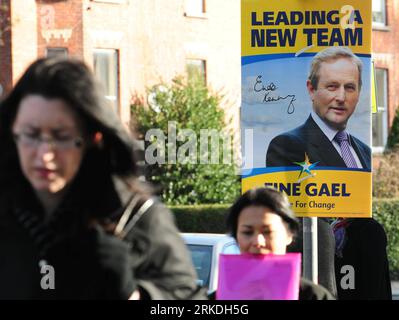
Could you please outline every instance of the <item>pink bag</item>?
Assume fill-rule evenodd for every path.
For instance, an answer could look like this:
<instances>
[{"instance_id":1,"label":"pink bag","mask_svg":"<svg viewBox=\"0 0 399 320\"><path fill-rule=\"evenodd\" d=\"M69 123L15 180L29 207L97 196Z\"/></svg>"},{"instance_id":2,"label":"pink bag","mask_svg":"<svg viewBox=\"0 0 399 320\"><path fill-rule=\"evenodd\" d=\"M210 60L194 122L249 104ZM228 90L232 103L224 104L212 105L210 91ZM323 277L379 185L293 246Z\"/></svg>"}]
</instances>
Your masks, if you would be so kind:
<instances>
[{"instance_id":1,"label":"pink bag","mask_svg":"<svg viewBox=\"0 0 399 320\"><path fill-rule=\"evenodd\" d=\"M221 254L219 265L218 288L216 294L216 300L298 300L301 268L301 253L290 253L283 255L254 255L250 254L232 255Z\"/></svg>"}]
</instances>

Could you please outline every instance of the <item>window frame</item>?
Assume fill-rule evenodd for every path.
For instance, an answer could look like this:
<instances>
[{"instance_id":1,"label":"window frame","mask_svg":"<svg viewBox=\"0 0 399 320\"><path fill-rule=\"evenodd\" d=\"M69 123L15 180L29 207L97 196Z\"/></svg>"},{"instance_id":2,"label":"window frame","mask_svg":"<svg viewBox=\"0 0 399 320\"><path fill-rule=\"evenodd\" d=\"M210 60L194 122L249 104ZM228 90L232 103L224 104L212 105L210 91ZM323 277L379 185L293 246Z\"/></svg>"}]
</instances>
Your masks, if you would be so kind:
<instances>
[{"instance_id":1,"label":"window frame","mask_svg":"<svg viewBox=\"0 0 399 320\"><path fill-rule=\"evenodd\" d=\"M110 102L110 106L114 109L117 114L120 115L120 54L119 49L113 48L93 48L92 54L93 58L93 67L94 73L99 81L100 81L105 91L104 94L105 99ZM116 73L115 77L116 81L115 96L108 95L108 89L106 85L102 80L96 73L95 62L95 53L110 53L114 54L116 59L116 63L115 68Z\"/></svg>"},{"instance_id":2,"label":"window frame","mask_svg":"<svg viewBox=\"0 0 399 320\"><path fill-rule=\"evenodd\" d=\"M189 62L192 61L192 62L197 61L201 63L202 63L203 69L203 76L204 84L207 85L207 60L203 58L193 57L186 57L185 62L185 68L188 81L189 79L190 81L190 76L188 70Z\"/></svg>"},{"instance_id":3,"label":"window frame","mask_svg":"<svg viewBox=\"0 0 399 320\"><path fill-rule=\"evenodd\" d=\"M207 14L206 7L206 0L196 0L198 1L202 1L202 11L200 12L189 11L188 8L188 1L194 1L192 0L185 0L185 7L184 16L188 17L197 18L205 18L207 17L206 12Z\"/></svg>"},{"instance_id":4,"label":"window frame","mask_svg":"<svg viewBox=\"0 0 399 320\"><path fill-rule=\"evenodd\" d=\"M372 28L375 29L386 29L388 25L387 20L387 13L386 4L386 0L377 0L383 2L382 5L382 13L383 21L374 21L373 18L373 13L374 11L372 9ZM374 1L376 0L371 0Z\"/></svg>"},{"instance_id":5,"label":"window frame","mask_svg":"<svg viewBox=\"0 0 399 320\"><path fill-rule=\"evenodd\" d=\"M62 57L68 57L69 53L69 51L67 47L46 47L45 54L46 57L49 57L49 51L53 50L55 54L51 55L52 57L57 56L61 56L61 51L62 53ZM60 53L55 53L57 51Z\"/></svg>"},{"instance_id":6,"label":"window frame","mask_svg":"<svg viewBox=\"0 0 399 320\"><path fill-rule=\"evenodd\" d=\"M104 3L115 4L126 4L126 1L128 0L89 0L92 2Z\"/></svg>"},{"instance_id":7,"label":"window frame","mask_svg":"<svg viewBox=\"0 0 399 320\"><path fill-rule=\"evenodd\" d=\"M380 113L382 117L382 132L379 133L382 134L382 139L383 145L379 146L374 146L372 143L372 152L378 154L384 152L386 145L388 137L388 70L387 68L383 68L375 67L375 76L377 80L377 70L380 70L384 72L383 79L383 84L384 88L383 97L383 104L379 103L378 98L377 99L377 113ZM378 87L378 82L376 81L375 85L377 89ZM378 89L376 90L378 94ZM373 136L372 139L373 142Z\"/></svg>"}]
</instances>

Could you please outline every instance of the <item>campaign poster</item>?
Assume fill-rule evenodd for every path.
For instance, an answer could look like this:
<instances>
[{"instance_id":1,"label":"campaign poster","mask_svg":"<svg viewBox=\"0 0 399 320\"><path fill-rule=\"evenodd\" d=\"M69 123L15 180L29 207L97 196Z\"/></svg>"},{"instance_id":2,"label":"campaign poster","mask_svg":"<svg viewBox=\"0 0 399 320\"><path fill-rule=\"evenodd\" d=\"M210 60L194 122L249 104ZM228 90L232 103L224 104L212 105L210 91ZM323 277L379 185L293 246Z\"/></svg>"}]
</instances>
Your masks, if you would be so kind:
<instances>
[{"instance_id":1,"label":"campaign poster","mask_svg":"<svg viewBox=\"0 0 399 320\"><path fill-rule=\"evenodd\" d=\"M271 186L285 192L289 198L293 209L298 216L335 217L371 217L372 164L371 145L371 0L338 0L334 1L314 0L241 0L242 76L241 137L243 154L242 191L261 186Z\"/></svg>"}]
</instances>

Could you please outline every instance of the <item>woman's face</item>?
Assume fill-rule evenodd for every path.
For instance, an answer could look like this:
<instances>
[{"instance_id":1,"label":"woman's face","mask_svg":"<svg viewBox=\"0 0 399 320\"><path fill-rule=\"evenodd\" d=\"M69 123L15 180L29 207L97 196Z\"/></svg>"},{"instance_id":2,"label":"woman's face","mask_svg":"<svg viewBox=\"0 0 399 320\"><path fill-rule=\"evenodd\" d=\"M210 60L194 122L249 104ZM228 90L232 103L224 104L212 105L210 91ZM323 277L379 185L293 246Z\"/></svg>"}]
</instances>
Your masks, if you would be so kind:
<instances>
[{"instance_id":1,"label":"woman's face","mask_svg":"<svg viewBox=\"0 0 399 320\"><path fill-rule=\"evenodd\" d=\"M38 95L27 95L21 102L19 106L15 121L12 127L12 132L14 135L18 152L20 165L23 173L34 189L39 192L43 192L56 193L64 189L75 177L80 167L84 152L82 132L82 127L76 115L64 101L60 99L48 99Z\"/></svg>"},{"instance_id":2,"label":"woman's face","mask_svg":"<svg viewBox=\"0 0 399 320\"><path fill-rule=\"evenodd\" d=\"M250 206L243 209L240 214L238 219L237 234L237 240L241 253L264 254L286 254L286 246L292 242L292 237L285 223L279 215L275 214L272 210L267 207L261 206Z\"/></svg>"}]
</instances>

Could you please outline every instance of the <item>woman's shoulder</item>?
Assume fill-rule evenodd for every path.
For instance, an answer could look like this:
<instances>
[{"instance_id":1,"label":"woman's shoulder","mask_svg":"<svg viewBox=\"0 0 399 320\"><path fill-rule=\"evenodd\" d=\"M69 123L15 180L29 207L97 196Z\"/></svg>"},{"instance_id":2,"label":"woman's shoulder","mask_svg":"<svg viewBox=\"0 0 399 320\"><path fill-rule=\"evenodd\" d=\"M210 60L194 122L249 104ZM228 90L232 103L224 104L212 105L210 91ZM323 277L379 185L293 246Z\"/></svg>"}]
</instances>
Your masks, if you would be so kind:
<instances>
[{"instance_id":1,"label":"woman's shoulder","mask_svg":"<svg viewBox=\"0 0 399 320\"><path fill-rule=\"evenodd\" d=\"M315 284L312 282L304 278L301 278L300 281L299 300L335 300L334 296L325 288L323 286Z\"/></svg>"},{"instance_id":2,"label":"woman's shoulder","mask_svg":"<svg viewBox=\"0 0 399 320\"><path fill-rule=\"evenodd\" d=\"M117 218L116 229L117 230L119 224L121 229L127 238L136 237L140 236L140 234L147 235L146 238L151 234L152 243L156 240L162 242L162 238L171 235L175 238L178 233L178 230L176 226L174 216L168 207L163 204L157 197L145 197L136 194L132 198L125 206L125 211Z\"/></svg>"},{"instance_id":3,"label":"woman's shoulder","mask_svg":"<svg viewBox=\"0 0 399 320\"><path fill-rule=\"evenodd\" d=\"M144 224L147 223L156 224L161 223L167 221L173 221L173 217L172 213L168 207L164 204L155 196L152 196L147 198L141 199L138 205L135 209L134 215L138 215Z\"/></svg>"}]
</instances>

